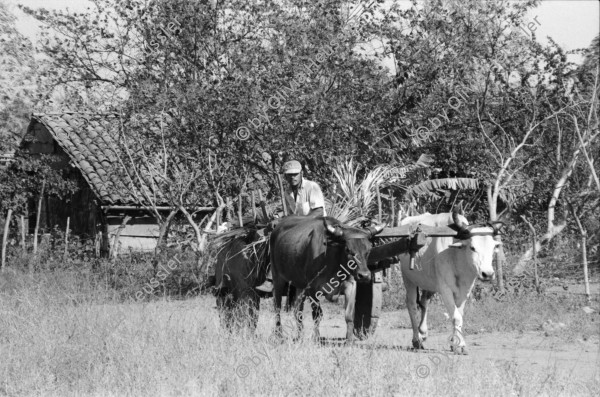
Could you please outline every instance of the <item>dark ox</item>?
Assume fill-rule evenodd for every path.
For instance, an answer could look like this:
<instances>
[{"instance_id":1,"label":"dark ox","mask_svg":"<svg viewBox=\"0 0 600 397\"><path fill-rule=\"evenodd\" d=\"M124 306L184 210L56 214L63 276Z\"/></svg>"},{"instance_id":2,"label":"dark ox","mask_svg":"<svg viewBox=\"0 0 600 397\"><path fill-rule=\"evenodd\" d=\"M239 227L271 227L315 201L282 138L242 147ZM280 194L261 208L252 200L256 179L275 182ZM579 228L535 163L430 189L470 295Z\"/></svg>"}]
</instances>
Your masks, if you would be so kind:
<instances>
[{"instance_id":1,"label":"dark ox","mask_svg":"<svg viewBox=\"0 0 600 397\"><path fill-rule=\"evenodd\" d=\"M383 225L367 229L348 227L329 217L288 217L281 220L270 236L270 255L274 285L274 301L276 316L275 334L281 336L282 330L280 314L282 299L281 291L286 282L303 291L294 312L298 327L298 339L302 331L302 314L305 297L310 297L314 327L314 338L319 338L319 325L322 315L319 298L324 295L320 288L328 284L332 287L337 287L343 282L346 301L345 315L347 326L346 339L351 342L354 338L353 328L356 281L370 282L371 274L367 266L367 260L371 247L370 238L382 230Z\"/></svg>"},{"instance_id":2,"label":"dark ox","mask_svg":"<svg viewBox=\"0 0 600 397\"><path fill-rule=\"evenodd\" d=\"M244 249L247 244L257 240L259 237L255 230L249 230L246 235L237 236L223 245L218 253L215 268L217 307L220 313L221 325L229 329L235 325L243 325L255 330L258 319L260 298L254 287L264 281L264 271L260 271L258 261L254 255L250 256Z\"/></svg>"}]
</instances>

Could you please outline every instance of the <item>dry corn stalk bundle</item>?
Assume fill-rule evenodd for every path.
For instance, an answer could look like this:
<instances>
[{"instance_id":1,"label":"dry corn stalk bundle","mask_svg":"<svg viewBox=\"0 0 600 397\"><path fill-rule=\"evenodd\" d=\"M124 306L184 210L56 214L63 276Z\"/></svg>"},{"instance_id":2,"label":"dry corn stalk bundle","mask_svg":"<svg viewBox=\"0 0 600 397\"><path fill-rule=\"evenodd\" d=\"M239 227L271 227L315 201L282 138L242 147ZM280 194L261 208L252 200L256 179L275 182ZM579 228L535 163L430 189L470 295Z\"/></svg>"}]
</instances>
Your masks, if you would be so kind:
<instances>
[{"instance_id":1,"label":"dry corn stalk bundle","mask_svg":"<svg viewBox=\"0 0 600 397\"><path fill-rule=\"evenodd\" d=\"M327 214L350 226L358 226L363 222L372 218L377 211L377 188L402 187L401 182L406 179L406 174L416 166L399 166L381 165L370 171L365 175L362 181L358 181L359 166L355 166L352 159L345 162L338 163L333 171L337 181L334 192L333 200L326 200L326 208Z\"/></svg>"},{"instance_id":2,"label":"dry corn stalk bundle","mask_svg":"<svg viewBox=\"0 0 600 397\"><path fill-rule=\"evenodd\" d=\"M386 165L381 165L366 174L362 181L358 181L359 166L355 166L353 160L337 163L333 171L337 181L333 195L333 200L326 200L326 214L349 226L360 227L363 222L370 220L377 211L377 188L393 186L400 187L402 181L406 179L406 174L419 166L413 165L401 167ZM264 231L257 236L253 235L257 230L250 227L241 227L217 236L212 242L218 247L222 247L228 242L236 238L244 238L247 242L243 254L249 258L253 258L256 264L267 264L269 260L268 253L269 231ZM272 204L270 213L274 212L277 204Z\"/></svg>"}]
</instances>

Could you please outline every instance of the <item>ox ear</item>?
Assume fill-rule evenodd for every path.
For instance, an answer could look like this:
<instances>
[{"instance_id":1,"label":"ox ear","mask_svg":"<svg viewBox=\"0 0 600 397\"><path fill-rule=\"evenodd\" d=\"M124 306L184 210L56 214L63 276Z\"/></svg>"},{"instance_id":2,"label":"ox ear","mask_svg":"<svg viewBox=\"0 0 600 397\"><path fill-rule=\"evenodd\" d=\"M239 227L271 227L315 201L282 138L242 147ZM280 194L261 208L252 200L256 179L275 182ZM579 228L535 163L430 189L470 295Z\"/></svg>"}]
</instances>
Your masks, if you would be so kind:
<instances>
[{"instance_id":1,"label":"ox ear","mask_svg":"<svg viewBox=\"0 0 600 397\"><path fill-rule=\"evenodd\" d=\"M458 243L453 243L449 245L449 248L456 248L460 249L464 247L464 243L462 242L456 242Z\"/></svg>"}]
</instances>

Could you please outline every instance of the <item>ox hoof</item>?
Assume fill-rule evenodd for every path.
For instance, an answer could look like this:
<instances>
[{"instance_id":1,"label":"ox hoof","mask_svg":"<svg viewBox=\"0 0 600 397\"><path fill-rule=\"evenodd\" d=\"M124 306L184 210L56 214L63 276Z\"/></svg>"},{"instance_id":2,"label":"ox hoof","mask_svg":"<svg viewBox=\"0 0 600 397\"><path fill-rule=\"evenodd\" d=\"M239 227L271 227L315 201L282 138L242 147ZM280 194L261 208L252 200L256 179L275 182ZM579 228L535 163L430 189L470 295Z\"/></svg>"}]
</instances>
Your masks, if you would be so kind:
<instances>
[{"instance_id":1,"label":"ox hoof","mask_svg":"<svg viewBox=\"0 0 600 397\"><path fill-rule=\"evenodd\" d=\"M461 346L451 345L450 349L456 355L468 355L468 353L466 347L467 346Z\"/></svg>"},{"instance_id":2,"label":"ox hoof","mask_svg":"<svg viewBox=\"0 0 600 397\"><path fill-rule=\"evenodd\" d=\"M424 349L423 343L422 342L424 341L418 340L413 340L412 343L413 348L416 349Z\"/></svg>"}]
</instances>

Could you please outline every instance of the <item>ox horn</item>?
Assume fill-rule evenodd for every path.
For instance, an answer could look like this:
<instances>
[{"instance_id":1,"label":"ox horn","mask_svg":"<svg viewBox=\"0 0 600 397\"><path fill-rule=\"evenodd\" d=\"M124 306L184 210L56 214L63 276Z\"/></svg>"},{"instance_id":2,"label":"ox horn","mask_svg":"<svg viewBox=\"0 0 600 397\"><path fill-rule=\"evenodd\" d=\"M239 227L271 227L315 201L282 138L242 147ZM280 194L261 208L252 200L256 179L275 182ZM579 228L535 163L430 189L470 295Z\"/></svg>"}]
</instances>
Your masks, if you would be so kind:
<instances>
[{"instance_id":1,"label":"ox horn","mask_svg":"<svg viewBox=\"0 0 600 397\"><path fill-rule=\"evenodd\" d=\"M382 232L385 226L384 224L381 224L373 226L367 228L368 232L369 232L371 237L372 237Z\"/></svg>"},{"instance_id":2,"label":"ox horn","mask_svg":"<svg viewBox=\"0 0 600 397\"><path fill-rule=\"evenodd\" d=\"M459 218L459 214L455 209L452 213L452 217L453 223L458 232L456 238L461 239L461 240L468 239L470 235L470 232L465 223Z\"/></svg>"},{"instance_id":3,"label":"ox horn","mask_svg":"<svg viewBox=\"0 0 600 397\"><path fill-rule=\"evenodd\" d=\"M459 217L459 215L457 211L453 211L452 214L452 219L454 224L462 231L467 231L466 225L465 225Z\"/></svg>"},{"instance_id":4,"label":"ox horn","mask_svg":"<svg viewBox=\"0 0 600 397\"><path fill-rule=\"evenodd\" d=\"M342 228L335 227L329 224L326 224L327 231L332 234L339 237L343 236L343 231L340 229Z\"/></svg>"},{"instance_id":5,"label":"ox horn","mask_svg":"<svg viewBox=\"0 0 600 397\"><path fill-rule=\"evenodd\" d=\"M489 226L490 226L493 228L495 236L496 235L501 234L501 229L505 226L504 222L499 221L495 221L493 222L489 222Z\"/></svg>"}]
</instances>

